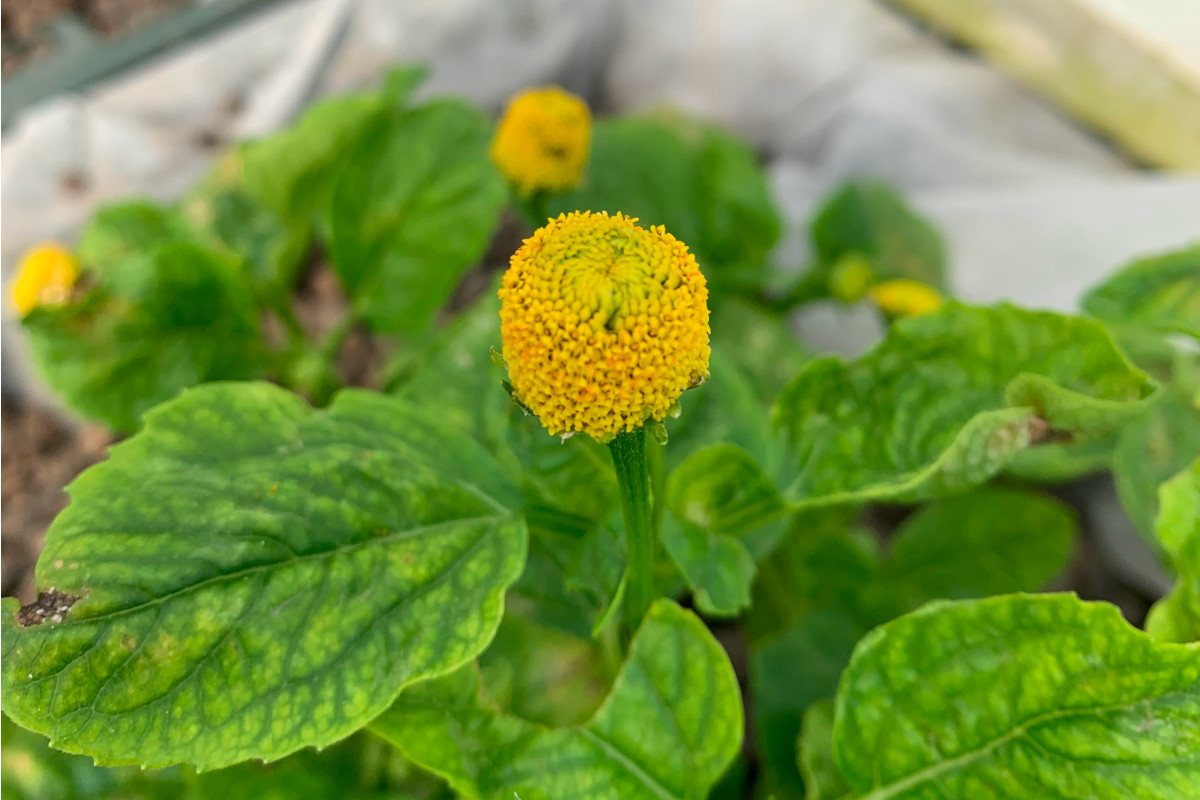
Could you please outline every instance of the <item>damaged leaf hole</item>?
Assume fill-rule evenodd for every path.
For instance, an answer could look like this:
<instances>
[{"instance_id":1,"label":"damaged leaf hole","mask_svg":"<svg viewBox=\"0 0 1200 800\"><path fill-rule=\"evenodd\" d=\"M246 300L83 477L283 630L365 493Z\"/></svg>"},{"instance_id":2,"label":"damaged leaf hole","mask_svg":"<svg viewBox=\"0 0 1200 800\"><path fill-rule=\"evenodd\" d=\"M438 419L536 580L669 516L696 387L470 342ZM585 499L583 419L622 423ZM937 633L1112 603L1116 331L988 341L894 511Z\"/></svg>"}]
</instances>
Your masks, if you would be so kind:
<instances>
[{"instance_id":1,"label":"damaged leaf hole","mask_svg":"<svg viewBox=\"0 0 1200 800\"><path fill-rule=\"evenodd\" d=\"M20 608L17 613L17 621L20 626L26 628L42 624L47 621L55 624L63 622L73 605L79 600L80 596L72 595L61 592L52 587L39 593L37 599L31 603Z\"/></svg>"}]
</instances>

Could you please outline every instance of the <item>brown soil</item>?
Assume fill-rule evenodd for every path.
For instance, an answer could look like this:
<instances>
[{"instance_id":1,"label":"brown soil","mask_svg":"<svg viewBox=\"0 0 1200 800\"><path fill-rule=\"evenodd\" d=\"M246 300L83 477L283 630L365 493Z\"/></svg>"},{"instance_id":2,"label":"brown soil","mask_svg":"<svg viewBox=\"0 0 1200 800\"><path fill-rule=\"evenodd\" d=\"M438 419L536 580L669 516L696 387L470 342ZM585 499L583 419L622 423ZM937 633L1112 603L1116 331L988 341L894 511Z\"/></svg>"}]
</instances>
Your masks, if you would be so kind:
<instances>
[{"instance_id":1,"label":"brown soil","mask_svg":"<svg viewBox=\"0 0 1200 800\"><path fill-rule=\"evenodd\" d=\"M6 78L28 64L53 52L55 48L55 37L52 24L70 15L102 37L115 37L127 33L152 21L171 9L190 5L196 0L4 0L0 13L0 29L3 41L2 73Z\"/></svg>"},{"instance_id":2,"label":"brown soil","mask_svg":"<svg viewBox=\"0 0 1200 800\"><path fill-rule=\"evenodd\" d=\"M36 596L33 578L33 566L41 550L46 529L68 500L63 489L80 471L103 458L107 447L113 440L107 431L96 425L72 425L55 413L30 406L6 405L0 412L0 435L3 445L0 451L0 560L3 595L20 597L23 603L31 602Z\"/></svg>"}]
</instances>

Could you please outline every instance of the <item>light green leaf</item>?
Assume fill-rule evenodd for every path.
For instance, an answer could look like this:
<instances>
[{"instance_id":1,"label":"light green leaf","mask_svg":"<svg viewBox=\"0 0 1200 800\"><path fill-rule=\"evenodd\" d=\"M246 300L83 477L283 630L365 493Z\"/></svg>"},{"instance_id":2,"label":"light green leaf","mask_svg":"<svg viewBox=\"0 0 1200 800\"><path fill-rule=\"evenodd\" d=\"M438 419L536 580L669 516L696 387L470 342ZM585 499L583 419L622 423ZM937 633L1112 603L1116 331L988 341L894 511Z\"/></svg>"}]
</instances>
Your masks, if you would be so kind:
<instances>
[{"instance_id":1,"label":"light green leaf","mask_svg":"<svg viewBox=\"0 0 1200 800\"><path fill-rule=\"evenodd\" d=\"M781 234L781 224L762 170L752 152L739 140L715 128L675 115L603 119L594 124L591 155L586 178L576 191L551 199L551 214L580 210L622 212L639 218L642 225L661 225L688 245L711 283L719 286L760 284L766 257Z\"/></svg>"},{"instance_id":2,"label":"light green leaf","mask_svg":"<svg viewBox=\"0 0 1200 800\"><path fill-rule=\"evenodd\" d=\"M1072 551L1076 525L1072 509L1055 499L1030 491L996 487L984 487L923 507L899 527L884 573L891 593L902 610L911 610L928 600L973 598L1008 592L1041 590L1063 571Z\"/></svg>"},{"instance_id":3,"label":"light green leaf","mask_svg":"<svg viewBox=\"0 0 1200 800\"><path fill-rule=\"evenodd\" d=\"M664 500L670 513L664 520L661 536L662 542L695 594L698 607L706 615L727 616L735 615L750 605L750 586L755 574L755 559L765 556L778 542L785 531L787 508L774 486L755 461L737 445L716 445L696 452L670 474Z\"/></svg>"},{"instance_id":4,"label":"light green leaf","mask_svg":"<svg viewBox=\"0 0 1200 800\"><path fill-rule=\"evenodd\" d=\"M1082 602L1070 595L1011 595L975 601L934 603L873 631L859 644L839 686L833 742L837 768L859 799L908 799L1076 797L1104 800L1138 797L1186 800L1200 783L1200 648L1157 643L1127 624L1113 605Z\"/></svg>"},{"instance_id":5,"label":"light green leaf","mask_svg":"<svg viewBox=\"0 0 1200 800\"><path fill-rule=\"evenodd\" d=\"M1004 474L1021 480L1052 484L1064 483L1111 469L1114 449L1117 441L1117 434L1111 434L1102 438L1078 442L1059 443L1047 442L1021 452L1004 468Z\"/></svg>"},{"instance_id":6,"label":"light green leaf","mask_svg":"<svg viewBox=\"0 0 1200 800\"><path fill-rule=\"evenodd\" d=\"M1119 434L1113 457L1113 475L1118 497L1124 509L1139 530L1148 536L1154 533L1158 506L1158 491L1161 484L1187 466L1200 450L1200 409L1187 397L1173 390L1164 391L1145 413L1127 425Z\"/></svg>"},{"instance_id":7,"label":"light green leaf","mask_svg":"<svg viewBox=\"0 0 1200 800\"><path fill-rule=\"evenodd\" d=\"M731 357L739 371L750 383L764 407L769 408L782 390L812 357L799 341L789 326L786 316L757 307L734 296L710 298L713 348Z\"/></svg>"},{"instance_id":8,"label":"light green leaf","mask_svg":"<svg viewBox=\"0 0 1200 800\"><path fill-rule=\"evenodd\" d=\"M198 233L176 210L142 201L133 201L101 207L93 216L81 234L75 250L83 268L107 276L113 272L114 266L127 259L143 257L163 244L184 241L197 242Z\"/></svg>"},{"instance_id":9,"label":"light green leaf","mask_svg":"<svg viewBox=\"0 0 1200 800\"><path fill-rule=\"evenodd\" d=\"M1147 632L1158 639L1182 642L1200 640L1200 457L1188 467L1162 485L1159 491L1160 507L1155 530L1178 575L1177 583L1171 593L1152 607L1146 625Z\"/></svg>"},{"instance_id":10,"label":"light green leaf","mask_svg":"<svg viewBox=\"0 0 1200 800\"><path fill-rule=\"evenodd\" d=\"M848 259L864 259L875 282L896 278L907 278L944 289L945 250L939 233L929 222L915 213L894 190L882 183L850 182L835 191L816 214L811 225L811 236L816 256L815 273L833 280L839 264L850 263Z\"/></svg>"},{"instance_id":11,"label":"light green leaf","mask_svg":"<svg viewBox=\"0 0 1200 800\"><path fill-rule=\"evenodd\" d=\"M1177 252L1140 259L1127 266L1087 293L1082 300L1082 306L1087 313L1108 321L1141 325L1162 330L1172 330L1200 338L1200 244Z\"/></svg>"},{"instance_id":12,"label":"light green leaf","mask_svg":"<svg viewBox=\"0 0 1200 800\"><path fill-rule=\"evenodd\" d=\"M328 204L334 182L349 154L374 122L386 114L392 105L381 92L365 92L322 100L313 104L295 124L269 136L244 144L240 149L241 184L248 194L275 212L286 228L302 230L306 239L311 231L317 210Z\"/></svg>"},{"instance_id":13,"label":"light green leaf","mask_svg":"<svg viewBox=\"0 0 1200 800\"><path fill-rule=\"evenodd\" d=\"M363 391L344 391L325 412L315 412L296 396L268 384L214 384L189 391L147 415L144 431L112 449L109 460L84 473L68 488L73 501L51 526L37 572L40 601L19 611L13 599L3 601L3 707L19 724L50 735L56 747L93 756L99 763L159 766L183 761L208 769L252 758L276 759L307 745L325 746L353 732L386 708L406 684L448 671L477 656L490 640L501 617L504 590L516 579L525 558L525 526L516 512L520 494L472 440L401 402Z\"/></svg>"},{"instance_id":14,"label":"light green leaf","mask_svg":"<svg viewBox=\"0 0 1200 800\"><path fill-rule=\"evenodd\" d=\"M656 601L631 644L628 658L605 702L591 719L581 726L553 729L487 709L479 700L476 676L468 669L406 691L371 727L411 759L445 778L456 791L468 798L540 800L582 798L593 800L702 800L733 759L742 739L742 713L739 688L727 656L698 618L667 600Z\"/></svg>"},{"instance_id":15,"label":"light green leaf","mask_svg":"<svg viewBox=\"0 0 1200 800\"><path fill-rule=\"evenodd\" d=\"M850 364L830 357L811 362L783 392L773 417L793 446L791 482L782 494L801 507L873 500L908 501L954 493L989 479L1023 450L1046 439L1082 441L1103 436L1139 412L1154 389L1152 382L1123 359L1100 324L1047 312L1023 311L1008 305L980 308L951 303L937 312L897 323L880 345Z\"/></svg>"},{"instance_id":16,"label":"light green leaf","mask_svg":"<svg viewBox=\"0 0 1200 800\"><path fill-rule=\"evenodd\" d=\"M460 101L440 100L413 108L394 110L377 120L357 144L335 184L329 218L331 260L356 308L376 331L420 333L449 296L465 271L482 257L507 199L506 183L487 156L490 125L480 110Z\"/></svg>"},{"instance_id":17,"label":"light green leaf","mask_svg":"<svg viewBox=\"0 0 1200 800\"><path fill-rule=\"evenodd\" d=\"M823 699L815 703L805 712L800 734L797 742L798 766L804 782L806 800L835 800L848 792L849 788L838 772L833 758L832 739L835 706L831 699Z\"/></svg>"},{"instance_id":18,"label":"light green leaf","mask_svg":"<svg viewBox=\"0 0 1200 800\"><path fill-rule=\"evenodd\" d=\"M22 320L36 362L47 382L71 407L120 431L135 430L144 411L175 396L180 390L208 381L257 377L264 369L264 351L251 292L235 260L190 242L175 240L105 262L95 284L79 302L62 307L37 309Z\"/></svg>"}]
</instances>

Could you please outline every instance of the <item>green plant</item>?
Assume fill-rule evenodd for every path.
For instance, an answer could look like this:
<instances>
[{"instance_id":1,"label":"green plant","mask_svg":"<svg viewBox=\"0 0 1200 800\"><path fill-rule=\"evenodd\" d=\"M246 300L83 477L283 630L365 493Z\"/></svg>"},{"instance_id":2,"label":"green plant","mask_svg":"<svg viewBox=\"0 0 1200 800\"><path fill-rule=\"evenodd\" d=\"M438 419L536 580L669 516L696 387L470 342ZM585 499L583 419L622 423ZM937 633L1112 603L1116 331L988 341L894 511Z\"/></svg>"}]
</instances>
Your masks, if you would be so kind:
<instances>
[{"instance_id":1,"label":"green plant","mask_svg":"<svg viewBox=\"0 0 1200 800\"><path fill-rule=\"evenodd\" d=\"M48 530L33 603L3 600L4 797L319 796L558 800L562 798L1192 798L1200 785L1200 419L1195 342L1200 253L1196 248L1136 263L1087 295L1082 316L944 301L944 249L935 229L881 185L839 188L813 221L814 263L797 277L770 259L782 225L754 155L731 135L674 115L597 120L581 183L507 186L489 158L490 127L480 111L456 100L411 101L419 70L398 70L379 91L322 102L289 130L241 147L176 209L132 202L100 211L70 254L45 253L23 290L26 329L45 375L73 408L132 434L69 486L71 502ZM1075 512L1045 486L1107 468L1116 475L1122 499L1179 579L1139 632L1109 604L1041 590L1062 581L1080 527ZM786 329L783 310L814 300L876 303L888 328L883 341L855 360L811 356ZM326 268L339 279L343 315L319 331L299 318L304 274ZM541 208L556 216L517 248L498 287L484 253L503 215L512 227ZM359 386L347 388L336 358L350 334L370 334L389 355ZM918 280L937 301L894 306L873 288ZM533 142L553 162L562 142L551 135Z\"/></svg>"}]
</instances>

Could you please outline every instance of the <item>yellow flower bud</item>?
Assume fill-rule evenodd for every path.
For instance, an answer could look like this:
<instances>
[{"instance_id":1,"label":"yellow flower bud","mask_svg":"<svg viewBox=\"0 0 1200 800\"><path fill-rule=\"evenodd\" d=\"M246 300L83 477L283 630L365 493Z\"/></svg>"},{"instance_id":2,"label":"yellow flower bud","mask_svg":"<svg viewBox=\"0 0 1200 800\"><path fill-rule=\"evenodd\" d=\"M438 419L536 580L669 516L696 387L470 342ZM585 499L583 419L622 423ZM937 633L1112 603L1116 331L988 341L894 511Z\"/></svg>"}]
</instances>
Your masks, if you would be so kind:
<instances>
[{"instance_id":1,"label":"yellow flower bud","mask_svg":"<svg viewBox=\"0 0 1200 800\"><path fill-rule=\"evenodd\" d=\"M688 247L660 227L641 228L636 219L619 214L575 212L547 222L513 256L500 288L503 351L515 400L538 416L551 435L586 433L603 443L622 431L633 431L649 419L663 421L683 391L707 379L710 350L706 281Z\"/></svg>"},{"instance_id":2,"label":"yellow flower bud","mask_svg":"<svg viewBox=\"0 0 1200 800\"><path fill-rule=\"evenodd\" d=\"M17 276L11 288L13 302L20 315L25 316L37 307L61 305L66 303L79 274L78 260L65 248L59 244L49 243L37 246L26 253L21 261Z\"/></svg>"},{"instance_id":3,"label":"yellow flower bud","mask_svg":"<svg viewBox=\"0 0 1200 800\"><path fill-rule=\"evenodd\" d=\"M491 158L510 182L526 195L539 191L565 192L578 185L587 163L590 145L591 117L586 105L580 98L554 87L526 91L512 99L498 125L491 147Z\"/></svg>"},{"instance_id":4,"label":"yellow flower bud","mask_svg":"<svg viewBox=\"0 0 1200 800\"><path fill-rule=\"evenodd\" d=\"M846 303L852 303L861 299L868 292L874 277L870 258L858 252L850 252L839 258L832 268L829 280L830 294L835 298Z\"/></svg>"},{"instance_id":5,"label":"yellow flower bud","mask_svg":"<svg viewBox=\"0 0 1200 800\"><path fill-rule=\"evenodd\" d=\"M929 285L907 279L895 279L875 285L868 292L870 297L887 316L897 318L919 316L936 310L942 306L944 299L938 291Z\"/></svg>"}]
</instances>

